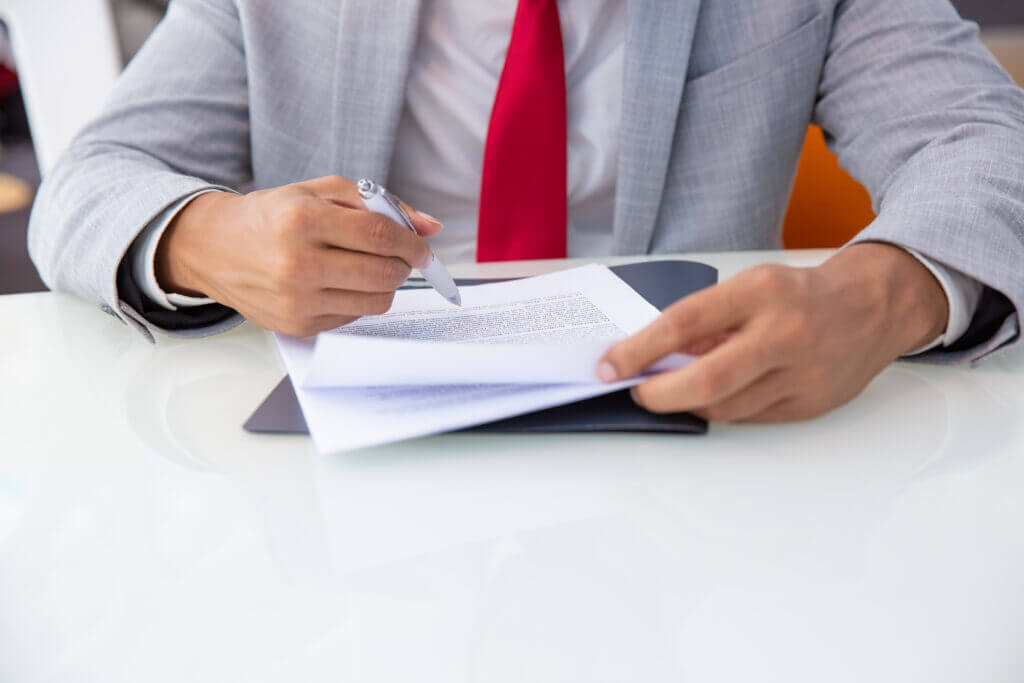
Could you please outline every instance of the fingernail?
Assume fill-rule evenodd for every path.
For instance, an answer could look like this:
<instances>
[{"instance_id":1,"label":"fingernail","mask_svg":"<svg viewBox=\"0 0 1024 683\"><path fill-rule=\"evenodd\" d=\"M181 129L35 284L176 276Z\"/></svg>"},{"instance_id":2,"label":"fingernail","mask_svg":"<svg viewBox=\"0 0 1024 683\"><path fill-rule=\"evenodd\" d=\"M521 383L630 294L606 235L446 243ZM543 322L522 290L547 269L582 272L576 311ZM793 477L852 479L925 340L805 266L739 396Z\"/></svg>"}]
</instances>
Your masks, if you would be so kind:
<instances>
[{"instance_id":1,"label":"fingernail","mask_svg":"<svg viewBox=\"0 0 1024 683\"><path fill-rule=\"evenodd\" d=\"M442 225L440 221L431 215L421 211L418 211L419 215L429 222L437 226L441 227Z\"/></svg>"},{"instance_id":2,"label":"fingernail","mask_svg":"<svg viewBox=\"0 0 1024 683\"><path fill-rule=\"evenodd\" d=\"M597 375L600 381L606 383L612 383L618 380L618 373L612 364L606 361L599 362L597 369Z\"/></svg>"}]
</instances>

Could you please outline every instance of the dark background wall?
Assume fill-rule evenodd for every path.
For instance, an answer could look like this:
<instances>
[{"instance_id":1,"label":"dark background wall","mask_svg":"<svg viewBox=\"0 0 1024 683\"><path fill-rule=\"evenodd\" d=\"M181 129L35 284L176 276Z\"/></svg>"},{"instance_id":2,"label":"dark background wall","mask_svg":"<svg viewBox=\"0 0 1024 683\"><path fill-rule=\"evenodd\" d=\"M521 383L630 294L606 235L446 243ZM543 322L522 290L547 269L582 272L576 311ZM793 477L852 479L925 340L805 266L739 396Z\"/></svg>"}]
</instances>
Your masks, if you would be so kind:
<instances>
[{"instance_id":1,"label":"dark background wall","mask_svg":"<svg viewBox=\"0 0 1024 683\"><path fill-rule=\"evenodd\" d=\"M1024 25L1024 0L954 0L954 4L963 16L984 25Z\"/></svg>"}]
</instances>

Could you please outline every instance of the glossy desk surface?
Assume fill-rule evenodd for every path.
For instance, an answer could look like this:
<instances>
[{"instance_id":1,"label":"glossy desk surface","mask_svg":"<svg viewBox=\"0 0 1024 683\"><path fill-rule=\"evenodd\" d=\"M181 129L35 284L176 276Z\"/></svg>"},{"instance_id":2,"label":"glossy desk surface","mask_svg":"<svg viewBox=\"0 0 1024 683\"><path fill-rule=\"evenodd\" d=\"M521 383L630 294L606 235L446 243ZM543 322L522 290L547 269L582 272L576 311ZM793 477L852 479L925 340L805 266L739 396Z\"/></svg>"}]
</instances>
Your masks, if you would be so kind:
<instances>
[{"instance_id":1,"label":"glossy desk surface","mask_svg":"<svg viewBox=\"0 0 1024 683\"><path fill-rule=\"evenodd\" d=\"M714 426L708 437L638 435L442 436L339 456L317 456L306 437L248 435L239 426L282 376L270 336L250 325L202 342L161 339L155 347L92 306L64 295L0 296L0 682L82 682L551 681L1020 682L1024 670L1024 352L1007 352L976 370L898 363L886 371L852 404L811 423L776 426ZM727 275L766 259L809 266L826 252L700 255ZM464 267L457 276L512 274L506 266ZM559 264L528 264L533 273Z\"/></svg>"}]
</instances>

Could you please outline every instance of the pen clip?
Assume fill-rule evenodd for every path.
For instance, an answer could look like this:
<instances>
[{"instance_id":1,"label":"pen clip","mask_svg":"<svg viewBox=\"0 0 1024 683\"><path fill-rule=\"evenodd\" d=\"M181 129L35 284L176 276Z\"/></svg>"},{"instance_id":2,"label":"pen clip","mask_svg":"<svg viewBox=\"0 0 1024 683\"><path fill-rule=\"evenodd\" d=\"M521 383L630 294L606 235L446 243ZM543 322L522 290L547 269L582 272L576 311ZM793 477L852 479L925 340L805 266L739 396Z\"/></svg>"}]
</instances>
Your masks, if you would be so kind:
<instances>
[{"instance_id":1,"label":"pen clip","mask_svg":"<svg viewBox=\"0 0 1024 683\"><path fill-rule=\"evenodd\" d=\"M401 217L407 227L415 233L416 231L411 218L406 209L403 202L384 187L378 185L379 190L381 197L391 205Z\"/></svg>"}]
</instances>

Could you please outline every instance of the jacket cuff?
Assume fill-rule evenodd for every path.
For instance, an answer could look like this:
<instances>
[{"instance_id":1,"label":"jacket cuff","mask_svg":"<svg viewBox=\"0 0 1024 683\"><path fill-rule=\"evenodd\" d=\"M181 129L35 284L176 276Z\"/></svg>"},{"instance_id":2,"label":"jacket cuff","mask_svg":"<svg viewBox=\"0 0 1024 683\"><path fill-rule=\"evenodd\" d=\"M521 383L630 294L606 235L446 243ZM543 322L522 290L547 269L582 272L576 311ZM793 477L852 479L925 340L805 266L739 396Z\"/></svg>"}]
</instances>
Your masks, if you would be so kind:
<instances>
[{"instance_id":1,"label":"jacket cuff","mask_svg":"<svg viewBox=\"0 0 1024 683\"><path fill-rule=\"evenodd\" d=\"M952 343L914 356L909 359L944 364L967 362L976 365L1020 342L1020 311L1024 303L1018 288L1019 273L1004 254L986 253L987 260L956 243L959 233L942 241L936 238L935 225L923 220L915 221L912 212L899 209L891 211L883 211L875 221L849 243L883 242L915 252L980 283L983 288L967 331Z\"/></svg>"},{"instance_id":2,"label":"jacket cuff","mask_svg":"<svg viewBox=\"0 0 1024 683\"><path fill-rule=\"evenodd\" d=\"M976 312L983 288L981 283L920 254L911 249L904 249L927 268L943 289L948 304L948 319L946 329L932 341L905 355L911 356L941 347L949 347L966 333Z\"/></svg>"},{"instance_id":3,"label":"jacket cuff","mask_svg":"<svg viewBox=\"0 0 1024 683\"><path fill-rule=\"evenodd\" d=\"M185 176L173 176L165 183L151 183L152 191L145 207L133 203L131 212L124 211L113 223L124 227L108 234L107 250L100 250L108 264L109 279L100 288L101 309L134 328L150 342L154 341L154 330L175 336L207 336L225 331L240 324L244 319L236 312L218 303L181 311L170 311L147 299L132 275L128 253L135 240L145 227L153 223L170 207L200 192L210 190L234 193L233 189L206 183L198 179Z\"/></svg>"},{"instance_id":4,"label":"jacket cuff","mask_svg":"<svg viewBox=\"0 0 1024 683\"><path fill-rule=\"evenodd\" d=\"M158 217L143 229L139 236L135 239L126 258L130 262L131 272L134 281L149 300L171 311L177 310L177 306L189 307L215 303L211 298L188 297L178 294L169 294L162 288L157 279L155 269L156 252L166 230L183 209L198 197L215 190L201 190L171 205Z\"/></svg>"}]
</instances>

